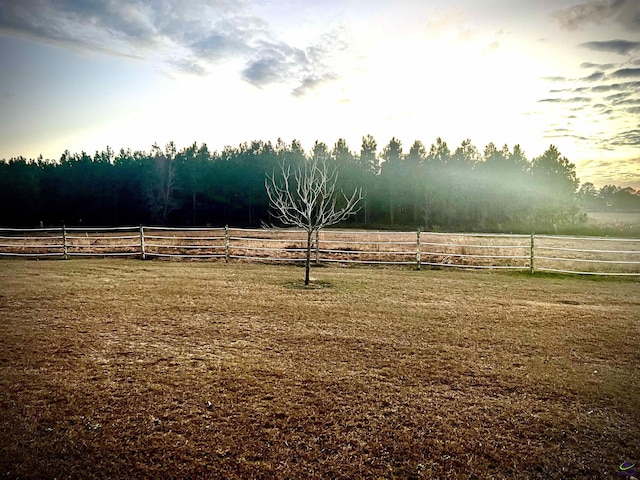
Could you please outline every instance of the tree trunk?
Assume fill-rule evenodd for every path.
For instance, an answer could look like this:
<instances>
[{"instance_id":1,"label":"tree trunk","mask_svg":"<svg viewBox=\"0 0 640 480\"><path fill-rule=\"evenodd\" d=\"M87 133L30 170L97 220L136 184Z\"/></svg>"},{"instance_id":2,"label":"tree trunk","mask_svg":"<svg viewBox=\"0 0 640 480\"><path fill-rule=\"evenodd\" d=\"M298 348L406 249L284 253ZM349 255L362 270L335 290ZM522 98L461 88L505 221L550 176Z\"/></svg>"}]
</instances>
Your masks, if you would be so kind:
<instances>
[{"instance_id":1,"label":"tree trunk","mask_svg":"<svg viewBox=\"0 0 640 480\"><path fill-rule=\"evenodd\" d=\"M364 222L365 226L369 224L368 217L367 200L365 196L364 205L364 209L363 207L364 213Z\"/></svg>"},{"instance_id":2,"label":"tree trunk","mask_svg":"<svg viewBox=\"0 0 640 480\"><path fill-rule=\"evenodd\" d=\"M119 224L119 211L118 213L119 208L118 189L116 185L113 192L114 196L114 213L115 225L118 226Z\"/></svg>"},{"instance_id":3,"label":"tree trunk","mask_svg":"<svg viewBox=\"0 0 640 480\"><path fill-rule=\"evenodd\" d=\"M310 272L311 250L312 232L310 229L307 233L307 249L306 253L305 272L305 286L309 285L310 279Z\"/></svg>"},{"instance_id":4,"label":"tree trunk","mask_svg":"<svg viewBox=\"0 0 640 480\"><path fill-rule=\"evenodd\" d=\"M193 213L192 222L192 226L195 226L196 224L196 194L195 190L193 190L192 195L192 215Z\"/></svg>"},{"instance_id":5,"label":"tree trunk","mask_svg":"<svg viewBox=\"0 0 640 480\"><path fill-rule=\"evenodd\" d=\"M429 230L430 210L430 204L429 200L425 194L424 217L424 227Z\"/></svg>"},{"instance_id":6,"label":"tree trunk","mask_svg":"<svg viewBox=\"0 0 640 480\"><path fill-rule=\"evenodd\" d=\"M393 225L395 224L394 211L394 198L393 191L394 190L390 189L389 194L389 208L390 220L390 224Z\"/></svg>"}]
</instances>

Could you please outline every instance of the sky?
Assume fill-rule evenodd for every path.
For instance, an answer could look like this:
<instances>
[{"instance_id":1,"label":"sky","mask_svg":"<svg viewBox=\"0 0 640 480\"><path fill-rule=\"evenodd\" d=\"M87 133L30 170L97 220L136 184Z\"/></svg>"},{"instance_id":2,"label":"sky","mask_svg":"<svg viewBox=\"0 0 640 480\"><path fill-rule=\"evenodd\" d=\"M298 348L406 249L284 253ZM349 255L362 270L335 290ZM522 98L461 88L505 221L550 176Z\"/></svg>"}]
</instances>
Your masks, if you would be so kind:
<instances>
[{"instance_id":1,"label":"sky","mask_svg":"<svg viewBox=\"0 0 640 480\"><path fill-rule=\"evenodd\" d=\"M529 159L542 154L552 143L575 165L581 181L640 189L640 0L145 0L0 0L0 157L59 158L64 151L93 153L104 148L142 150L174 141L179 148L206 143L212 151L252 141L299 140L308 151L316 140L331 146L343 137L353 152L359 152L363 135L372 134L381 150L393 136L401 140L406 153L416 139L428 146L441 136L453 151L467 138L482 151L487 144L521 146Z\"/></svg>"}]
</instances>

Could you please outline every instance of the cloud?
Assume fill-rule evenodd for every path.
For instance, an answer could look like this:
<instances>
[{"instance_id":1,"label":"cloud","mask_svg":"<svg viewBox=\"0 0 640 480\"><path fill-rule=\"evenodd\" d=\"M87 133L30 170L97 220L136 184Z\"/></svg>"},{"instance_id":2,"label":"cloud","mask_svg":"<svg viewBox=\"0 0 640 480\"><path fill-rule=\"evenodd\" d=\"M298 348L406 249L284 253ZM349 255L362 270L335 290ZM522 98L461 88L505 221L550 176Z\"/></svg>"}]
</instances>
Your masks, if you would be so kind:
<instances>
[{"instance_id":1,"label":"cloud","mask_svg":"<svg viewBox=\"0 0 640 480\"><path fill-rule=\"evenodd\" d=\"M637 168L640 163L640 157L617 158L615 161L602 159L591 159L580 161L576 166L580 176L594 179L597 179L597 183L601 185L610 184L615 184L622 187L630 186L636 189L640 187L640 173Z\"/></svg>"},{"instance_id":2,"label":"cloud","mask_svg":"<svg viewBox=\"0 0 640 480\"><path fill-rule=\"evenodd\" d=\"M606 64L597 64L588 62L584 62L579 66L582 68L589 69L608 70L616 67L618 65L612 63Z\"/></svg>"},{"instance_id":3,"label":"cloud","mask_svg":"<svg viewBox=\"0 0 640 480\"><path fill-rule=\"evenodd\" d=\"M561 128L555 129L549 129L544 132L544 138L563 138L561 139L572 138L581 141L589 141L590 139L584 136L576 134L569 133L570 131L569 129Z\"/></svg>"},{"instance_id":4,"label":"cloud","mask_svg":"<svg viewBox=\"0 0 640 480\"><path fill-rule=\"evenodd\" d=\"M628 90L640 88L640 81L633 81L631 82L627 82L611 84L599 85L591 88L591 92L607 92L617 90Z\"/></svg>"},{"instance_id":5,"label":"cloud","mask_svg":"<svg viewBox=\"0 0 640 480\"><path fill-rule=\"evenodd\" d=\"M640 76L640 69L620 69L607 75L604 71L598 71L584 77L576 78L554 77L543 77L544 80L555 82L585 82L592 83L604 81L610 76L617 78L631 78L636 76ZM577 93L584 92L590 92L593 87L591 86L581 86L583 87L567 88L558 88L549 90L550 93L575 92ZM609 65L615 66L613 63Z\"/></svg>"},{"instance_id":6,"label":"cloud","mask_svg":"<svg viewBox=\"0 0 640 480\"><path fill-rule=\"evenodd\" d=\"M242 79L258 87L278 82L290 85L295 96L300 96L321 84L337 78L338 74L331 67L332 54L347 47L346 36L337 29L325 34L316 42L310 45L294 46L279 40L266 21L254 14L250 3L245 0L124 0L98 1L74 0L34 0L0 1L0 34L27 37L43 43L51 43L73 49L97 51L115 55L125 55L160 62L172 70L195 75L205 75L211 66L229 60L245 65L239 71Z\"/></svg>"},{"instance_id":7,"label":"cloud","mask_svg":"<svg viewBox=\"0 0 640 480\"><path fill-rule=\"evenodd\" d=\"M292 91L292 95L298 97L304 96L307 92L313 89L326 82L334 80L338 77L334 74L328 73L323 75L317 76L311 76L304 78L300 85Z\"/></svg>"},{"instance_id":8,"label":"cloud","mask_svg":"<svg viewBox=\"0 0 640 480\"><path fill-rule=\"evenodd\" d=\"M553 83L548 96L538 100L539 105L545 105L566 122L556 126L545 131L545 137L571 138L591 148L611 151L640 146L640 130L628 127L639 125L636 119L640 114L640 68L629 68L635 58L624 63L581 63L580 68L596 69L587 76L577 78L547 77ZM640 42L624 40L612 40L608 41L588 42L581 46L594 50L628 55L640 49ZM602 125L606 127L599 131L592 131L586 136L573 121L572 118L589 118L592 126Z\"/></svg>"},{"instance_id":9,"label":"cloud","mask_svg":"<svg viewBox=\"0 0 640 480\"><path fill-rule=\"evenodd\" d=\"M190 51L198 57L212 61L223 59L229 56L248 51L247 39L235 35L234 31L214 30L198 38L191 39L185 44Z\"/></svg>"},{"instance_id":10,"label":"cloud","mask_svg":"<svg viewBox=\"0 0 640 480\"><path fill-rule=\"evenodd\" d=\"M184 58L175 58L177 59L167 61L168 64L173 66L178 70L185 73L201 76L206 74L207 70L194 59Z\"/></svg>"},{"instance_id":11,"label":"cloud","mask_svg":"<svg viewBox=\"0 0 640 480\"><path fill-rule=\"evenodd\" d=\"M586 77L584 77L580 80L591 82L599 80L602 80L605 76L604 72L594 72L594 73Z\"/></svg>"},{"instance_id":12,"label":"cloud","mask_svg":"<svg viewBox=\"0 0 640 480\"><path fill-rule=\"evenodd\" d=\"M610 95L605 97L605 100L612 101L620 101L628 98L630 94L628 93L618 93L616 94Z\"/></svg>"},{"instance_id":13,"label":"cloud","mask_svg":"<svg viewBox=\"0 0 640 480\"><path fill-rule=\"evenodd\" d=\"M587 24L602 24L608 22L615 22L623 26L629 30L640 30L640 10L638 6L637 0L587 0L564 9L555 11L552 16L564 28L570 30L576 30Z\"/></svg>"},{"instance_id":14,"label":"cloud","mask_svg":"<svg viewBox=\"0 0 640 480\"><path fill-rule=\"evenodd\" d=\"M587 103L591 102L591 97L583 97L577 96L579 97L563 98L547 98L539 100L539 102L558 103Z\"/></svg>"},{"instance_id":15,"label":"cloud","mask_svg":"<svg viewBox=\"0 0 640 480\"><path fill-rule=\"evenodd\" d=\"M302 50L291 47L283 43L264 43L256 49L254 56L248 63L242 73L243 78L257 87L261 87L267 84L284 80L286 76L298 68L303 68L307 61L306 53Z\"/></svg>"},{"instance_id":16,"label":"cloud","mask_svg":"<svg viewBox=\"0 0 640 480\"><path fill-rule=\"evenodd\" d=\"M140 14L145 6L138 3L104 2L87 2L68 0L25 0L18 2L6 2L0 9L0 33L25 36L40 41L76 48L112 53L127 54L131 53L127 45L148 46L154 43L155 32L152 26Z\"/></svg>"},{"instance_id":17,"label":"cloud","mask_svg":"<svg viewBox=\"0 0 640 480\"><path fill-rule=\"evenodd\" d=\"M140 0L87 1L83 0L22 0L18 2L8 2L0 11L0 32L26 36L41 42L61 44L68 47L117 53L149 54L156 50L167 50L172 47L185 49L197 56L206 57L217 39L217 51L234 52L261 31L256 26L261 22L243 9L240 2L236 4L222 0L193 0L187 3L178 1Z\"/></svg>"},{"instance_id":18,"label":"cloud","mask_svg":"<svg viewBox=\"0 0 640 480\"><path fill-rule=\"evenodd\" d=\"M623 131L614 136L610 143L615 146L640 146L640 129L633 129L631 130Z\"/></svg>"},{"instance_id":19,"label":"cloud","mask_svg":"<svg viewBox=\"0 0 640 480\"><path fill-rule=\"evenodd\" d=\"M304 49L294 48L282 42L262 42L254 51L253 56L242 71L242 78L253 85L260 88L271 83L283 83L293 78L299 83L292 91L292 95L299 97L327 82L337 79L339 75L326 63L334 52L346 48L346 42L341 31L336 30L322 36L317 43Z\"/></svg>"},{"instance_id":20,"label":"cloud","mask_svg":"<svg viewBox=\"0 0 640 480\"><path fill-rule=\"evenodd\" d=\"M567 102L576 103L587 103L591 102L592 99L589 97L574 97L566 99Z\"/></svg>"},{"instance_id":21,"label":"cloud","mask_svg":"<svg viewBox=\"0 0 640 480\"><path fill-rule=\"evenodd\" d=\"M620 69L616 71L611 74L613 77L620 78L636 77L640 77L640 68L626 68L624 69Z\"/></svg>"},{"instance_id":22,"label":"cloud","mask_svg":"<svg viewBox=\"0 0 640 480\"><path fill-rule=\"evenodd\" d=\"M600 41L591 41L580 44L581 47L587 48L593 50L617 53L623 55L628 54L636 50L640 49L640 42L616 39L618 40Z\"/></svg>"}]
</instances>

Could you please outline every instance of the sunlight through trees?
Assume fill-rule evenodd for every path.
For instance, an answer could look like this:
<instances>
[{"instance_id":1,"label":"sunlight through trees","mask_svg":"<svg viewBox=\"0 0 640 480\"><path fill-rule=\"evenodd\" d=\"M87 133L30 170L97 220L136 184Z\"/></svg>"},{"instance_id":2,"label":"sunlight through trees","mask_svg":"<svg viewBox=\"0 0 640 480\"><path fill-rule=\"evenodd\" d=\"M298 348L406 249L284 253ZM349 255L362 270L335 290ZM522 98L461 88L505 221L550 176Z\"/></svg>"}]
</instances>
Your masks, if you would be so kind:
<instances>
[{"instance_id":1,"label":"sunlight through trees","mask_svg":"<svg viewBox=\"0 0 640 480\"><path fill-rule=\"evenodd\" d=\"M580 188L574 165L552 145L539 156L529 159L519 145L498 147L491 142L480 152L468 139L452 150L441 137L428 147L416 140L405 153L401 141L393 137L381 150L372 135L365 135L359 152L353 152L342 138L331 148L318 141L307 154L296 139L290 143L255 141L211 152L205 144L194 144L179 151L172 142L163 148L154 144L150 152L123 150L116 153L109 148L94 154L64 152L59 160L14 158L0 163L0 225L9 226L66 225L91 225L95 226L153 224L190 226L213 225L258 226L272 221L264 181L284 163L294 168L315 157L337 173L336 191L362 191L364 199L357 214L344 221L349 225L367 228L420 228L437 231L552 231L584 221L583 208L639 208L640 193L610 185L599 189L588 183Z\"/></svg>"}]
</instances>

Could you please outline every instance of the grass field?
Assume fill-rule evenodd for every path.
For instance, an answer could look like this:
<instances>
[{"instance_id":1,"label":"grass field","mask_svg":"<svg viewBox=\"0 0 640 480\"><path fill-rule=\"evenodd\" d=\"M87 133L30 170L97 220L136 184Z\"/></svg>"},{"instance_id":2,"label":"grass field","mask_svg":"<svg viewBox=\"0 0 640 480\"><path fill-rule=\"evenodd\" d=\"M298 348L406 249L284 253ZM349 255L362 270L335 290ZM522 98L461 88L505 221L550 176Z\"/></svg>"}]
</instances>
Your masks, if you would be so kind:
<instances>
[{"instance_id":1,"label":"grass field","mask_svg":"<svg viewBox=\"0 0 640 480\"><path fill-rule=\"evenodd\" d=\"M317 279L311 289L301 287L302 268L272 265L109 260L31 261L0 261L0 478L331 478L580 479L615 478L617 467L623 460L640 460L640 281L504 273L368 268L315 268L311 275Z\"/></svg>"},{"instance_id":2,"label":"grass field","mask_svg":"<svg viewBox=\"0 0 640 480\"><path fill-rule=\"evenodd\" d=\"M633 225L637 227L640 223L640 212L636 211L637 212L587 212L587 219L590 224L599 225L617 225L622 226Z\"/></svg>"},{"instance_id":3,"label":"grass field","mask_svg":"<svg viewBox=\"0 0 640 480\"><path fill-rule=\"evenodd\" d=\"M573 233L579 233L585 235L607 235L611 236L640 238L640 211L635 211L621 212L614 211L610 212L587 212L587 223L581 227L577 228L578 231Z\"/></svg>"}]
</instances>

